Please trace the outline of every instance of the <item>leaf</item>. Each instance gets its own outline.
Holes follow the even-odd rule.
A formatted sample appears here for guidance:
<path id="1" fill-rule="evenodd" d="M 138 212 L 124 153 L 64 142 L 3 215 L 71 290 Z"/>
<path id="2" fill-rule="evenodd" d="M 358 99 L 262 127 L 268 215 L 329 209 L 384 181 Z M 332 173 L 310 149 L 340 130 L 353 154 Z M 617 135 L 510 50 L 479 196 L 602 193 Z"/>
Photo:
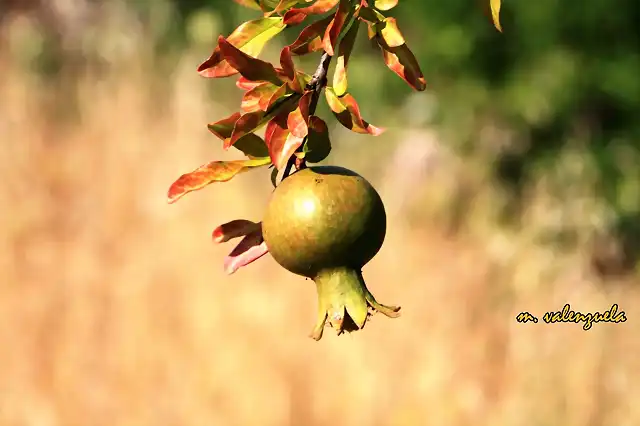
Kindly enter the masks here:
<path id="1" fill-rule="evenodd" d="M 221 225 L 216 228 L 215 229 L 212 234 L 212 238 L 215 243 L 223 243 L 236 238 L 247 235 L 258 230 L 261 230 L 261 224 L 242 219 L 237 219 Z"/>
<path id="2" fill-rule="evenodd" d="M 321 14 L 328 12 L 338 4 L 340 0 L 318 0 L 309 6 L 301 8 L 294 8 L 287 11 L 283 17 L 288 26 L 298 24 L 304 20 L 308 15 Z"/>
<path id="3" fill-rule="evenodd" d="M 233 145 L 233 147 L 241 151 L 248 157 L 252 159 L 263 158 L 269 156 L 268 149 L 264 140 L 259 136 L 253 133 L 249 133 L 242 137 L 237 140 Z"/>
<path id="4" fill-rule="evenodd" d="M 380 13 L 376 10 L 370 7 L 365 7 L 360 8 L 358 12 L 358 18 L 365 21 L 373 24 L 381 22 L 385 19 L 385 16 Z"/>
<path id="5" fill-rule="evenodd" d="M 236 86 L 241 89 L 247 91 L 245 90 L 250 90 L 257 86 L 258 86 L 264 83 L 265 82 L 255 81 L 251 81 L 247 79 L 243 76 L 241 75 L 236 82 Z"/>
<path id="6" fill-rule="evenodd" d="M 233 146 L 250 158 L 259 158 L 268 156 L 268 150 L 263 139 L 252 133 L 248 133 L 236 140 Z M 235 125 L 242 116 L 238 111 L 230 116 L 214 123 L 208 124 L 208 129 L 215 135 L 223 141 L 223 146 L 226 150 L 231 144 L 231 139 Z"/>
<path id="7" fill-rule="evenodd" d="M 171 186 L 168 192 L 168 203 L 173 203 L 188 193 L 194 191 L 201 189 L 214 182 L 225 182 L 230 180 L 237 175 L 245 172 L 254 168 L 264 166 L 271 163 L 270 158 L 266 158 L 245 160 L 225 161 L 214 161 L 204 165 L 189 173 L 181 175 Z"/>
<path id="8" fill-rule="evenodd" d="M 325 159 L 330 153 L 332 148 L 329 136 L 328 128 L 325 122 L 317 116 L 311 116 L 309 119 L 309 134 L 303 150 L 305 156 L 305 160 L 311 163 L 318 163 Z"/>
<path id="9" fill-rule="evenodd" d="M 214 123 L 208 124 L 208 129 L 215 135 L 224 141 L 225 139 L 230 138 L 233 131 L 233 128 L 238 119 L 241 117 L 241 113 L 236 112 L 231 115 Z"/>
<path id="10" fill-rule="evenodd" d="M 351 6 L 350 0 L 340 0 L 340 3 L 336 12 L 326 30 L 322 41 L 324 50 L 332 57 L 334 54 L 334 49 L 348 16 Z"/>
<path id="11" fill-rule="evenodd" d="M 256 0 L 233 0 L 237 3 L 245 7 L 256 10 L 261 10 L 261 9 Z"/>
<path id="12" fill-rule="evenodd" d="M 267 111 L 272 97 L 275 94 L 280 90 L 281 86 L 266 82 L 258 85 L 246 92 L 243 97 L 241 103 L 241 109 L 246 112 Z"/>
<path id="13" fill-rule="evenodd" d="M 310 103 L 313 92 L 306 92 L 301 98 L 297 107 L 294 111 L 290 112 L 287 118 L 287 127 L 292 134 L 297 137 L 302 138 L 306 137 L 308 133 L 308 124 Z"/>
<path id="14" fill-rule="evenodd" d="M 278 170 L 284 168 L 289 158 L 302 143 L 305 138 L 294 136 L 288 128 L 288 117 L 289 113 L 285 110 L 272 119 L 268 124 L 265 133 L 265 140 L 269 150 L 270 157 L 272 162 Z"/>
<path id="15" fill-rule="evenodd" d="M 490 5 L 492 16 L 493 22 L 496 29 L 500 32 L 502 32 L 502 28 L 500 22 L 499 16 L 501 7 L 501 0 L 490 0 Z"/>
<path id="16" fill-rule="evenodd" d="M 396 18 L 385 18 L 380 27 L 380 34 L 386 43 L 390 47 L 397 47 L 405 44 L 405 40 L 397 25 Z"/>
<path id="17" fill-rule="evenodd" d="M 408 83 L 412 88 L 418 91 L 424 91 L 426 88 L 426 82 L 422 73 L 420 66 L 412 52 L 406 44 L 396 47 L 390 47 L 384 46 L 384 43 L 379 43 L 383 53 L 383 57 L 387 67 Z"/>
<path id="18" fill-rule="evenodd" d="M 340 123 L 347 128 L 357 133 L 366 134 L 370 134 L 374 136 L 380 135 L 385 130 L 369 124 L 361 116 L 358 105 L 353 96 L 347 93 L 339 98 L 331 87 L 325 88 L 325 97 L 330 108 Z"/>
<path id="19" fill-rule="evenodd" d="M 389 10 L 396 6 L 398 4 L 398 0 L 375 0 L 374 5 L 377 9 L 385 11 Z"/>
<path id="20" fill-rule="evenodd" d="M 257 130 L 264 123 L 263 119 L 265 115 L 264 111 L 256 111 L 244 114 L 236 121 L 230 138 L 225 139 L 223 147 L 227 149 L 235 144 L 240 138 Z"/>
<path id="21" fill-rule="evenodd" d="M 330 15 L 311 24 L 303 29 L 296 40 L 288 46 L 292 54 L 297 55 L 304 55 L 321 50 L 323 49 L 322 39 L 328 26 L 333 21 L 333 16 Z"/>
<path id="22" fill-rule="evenodd" d="M 279 171 L 278 169 L 274 167 L 272 170 L 270 178 L 271 180 L 271 182 L 274 188 L 277 186 L 276 179 L 277 181 L 277 176 Z"/>
<path id="23" fill-rule="evenodd" d="M 245 22 L 239 26 L 227 37 L 226 41 L 250 56 L 257 57 L 261 52 L 268 41 L 283 30 L 285 27 L 282 17 L 267 17 Z M 200 65 L 197 70 L 202 76 L 212 78 L 218 78 L 227 77 L 239 73 L 226 59 L 222 53 L 220 46 L 217 46 L 209 58 Z"/>
<path id="24" fill-rule="evenodd" d="M 226 273 L 230 275 L 234 273 L 239 269 L 252 263 L 268 253 L 268 249 L 265 242 L 264 242 L 261 230 L 249 234 L 243 238 L 240 242 L 224 260 L 224 269 Z"/>
<path id="25" fill-rule="evenodd" d="M 294 91 L 299 93 L 303 93 L 304 86 L 298 77 L 297 71 L 291 54 L 291 50 L 289 46 L 285 46 L 281 51 L 280 60 L 284 78 L 287 81 L 287 85 Z"/>
<path id="26" fill-rule="evenodd" d="M 355 22 L 352 26 L 345 35 L 345 36 L 340 43 L 336 65 L 333 78 L 333 86 L 335 91 L 338 96 L 342 96 L 347 90 L 348 85 L 347 78 L 347 71 L 348 63 L 357 35 L 359 27 L 358 22 Z"/>
<path id="27" fill-rule="evenodd" d="M 254 81 L 267 81 L 278 85 L 282 84 L 275 69 L 272 64 L 258 59 L 248 55 L 237 48 L 230 43 L 221 35 L 218 40 L 219 46 L 223 56 L 231 66 L 237 70 L 240 74 L 249 80 Z"/>

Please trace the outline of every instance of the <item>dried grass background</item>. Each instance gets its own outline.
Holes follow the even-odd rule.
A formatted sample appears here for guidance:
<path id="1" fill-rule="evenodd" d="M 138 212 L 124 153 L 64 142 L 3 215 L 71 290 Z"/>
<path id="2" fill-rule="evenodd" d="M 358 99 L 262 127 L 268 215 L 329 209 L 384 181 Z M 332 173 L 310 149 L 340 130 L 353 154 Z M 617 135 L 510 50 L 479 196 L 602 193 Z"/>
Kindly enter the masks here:
<path id="1" fill-rule="evenodd" d="M 176 177 L 214 158 L 231 158 L 204 125 L 230 111 L 240 98 L 218 103 L 206 94 L 215 83 L 201 78 L 193 71 L 203 56 L 202 50 L 184 52 L 173 74 L 156 89 L 148 89 L 152 69 L 142 36 L 130 27 L 122 49 L 108 58 L 110 67 L 65 68 L 55 84 L 25 66 L 25 49 L 10 46 L 27 22 L 17 18 L 4 23 L 0 70 L 0 426 L 250 426 L 377 425 L 482 426 L 634 426 L 640 424 L 640 376 L 639 345 L 640 291 L 634 279 L 603 280 L 593 275 L 583 251 L 567 251 L 539 245 L 533 237 L 541 223 L 557 220 L 593 222 L 600 216 L 589 200 L 588 181 L 578 204 L 555 204 L 545 194 L 544 181 L 533 187 L 521 229 L 509 232 L 495 225 L 491 210 L 501 195 L 484 178 L 483 168 L 471 167 L 446 149 L 447 143 L 434 129 L 390 130 L 388 138 L 374 141 L 335 129 L 332 162 L 359 170 L 378 187 L 389 211 L 389 232 L 380 254 L 363 270 L 370 289 L 382 303 L 402 305 L 402 317 L 394 320 L 376 315 L 363 331 L 339 337 L 328 331 L 319 343 L 307 337 L 316 318 L 316 293 L 311 283 L 281 270 L 269 256 L 229 277 L 222 272 L 222 258 L 233 246 L 215 246 L 209 234 L 218 224 L 237 218 L 258 220 L 271 190 L 267 171 L 254 172 L 189 195 L 174 205 L 165 204 L 166 189 Z M 561 309 L 565 302 L 584 312 L 602 310 L 617 302 L 628 315 L 625 324 L 596 324 L 587 332 L 579 324 L 517 324 L 514 317 L 523 310 L 536 314 Z M 470 214 L 456 234 L 448 231 L 453 209 L 448 195 L 467 187 Z M 379 154 L 352 155 L 358 143 L 379 147 Z M 376 164 L 376 159 L 389 154 L 394 161 Z"/>

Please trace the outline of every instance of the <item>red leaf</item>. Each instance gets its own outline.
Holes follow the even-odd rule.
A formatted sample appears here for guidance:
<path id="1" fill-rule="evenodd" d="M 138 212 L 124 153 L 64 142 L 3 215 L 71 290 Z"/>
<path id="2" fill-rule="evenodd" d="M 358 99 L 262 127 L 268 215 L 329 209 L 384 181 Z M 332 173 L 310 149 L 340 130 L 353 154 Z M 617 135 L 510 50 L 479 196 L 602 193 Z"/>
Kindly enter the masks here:
<path id="1" fill-rule="evenodd" d="M 339 6 L 331 22 L 326 29 L 323 40 L 323 45 L 325 52 L 332 56 L 334 55 L 334 47 L 345 23 L 351 6 L 350 0 L 340 0 Z"/>
<path id="2" fill-rule="evenodd" d="M 251 81 L 242 76 L 240 76 L 236 82 L 236 86 L 239 88 L 243 90 L 250 90 L 262 84 L 263 84 L 263 82 L 257 81 Z"/>
<path id="3" fill-rule="evenodd" d="M 306 92 L 299 101 L 298 107 L 294 111 L 290 112 L 287 118 L 287 127 L 293 136 L 300 138 L 306 137 L 308 133 L 308 129 L 309 111 L 310 103 L 313 92 Z"/>
<path id="4" fill-rule="evenodd" d="M 333 16 L 329 15 L 329 16 L 313 23 L 302 30 L 296 40 L 289 46 L 293 54 L 298 55 L 303 55 L 321 50 L 323 46 L 322 42 L 322 38 L 328 26 L 333 21 Z"/>
<path id="5" fill-rule="evenodd" d="M 263 256 L 268 253 L 268 249 L 260 231 L 252 233 L 246 236 L 240 242 L 224 260 L 224 268 L 226 273 L 230 275 L 234 273 L 239 269 L 252 263 Z"/>
<path id="6" fill-rule="evenodd" d="M 222 182 L 229 181 L 238 174 L 245 172 L 253 168 L 264 166 L 271 163 L 270 158 L 263 158 L 261 159 L 227 161 L 214 161 L 204 165 L 189 173 L 180 176 L 171 186 L 168 192 L 168 203 L 173 203 L 188 193 L 197 190 L 201 189 L 214 182 Z"/>
<path id="7" fill-rule="evenodd" d="M 230 43 L 221 35 L 218 40 L 219 47 L 225 60 L 243 76 L 249 80 L 254 81 L 267 81 L 279 85 L 281 82 L 275 69 L 270 63 L 261 60 L 248 55 L 237 48 Z"/>
<path id="8" fill-rule="evenodd" d="M 282 112 L 268 123 L 265 135 L 265 140 L 269 150 L 271 161 L 279 171 L 285 167 L 289 158 L 302 143 L 305 137 L 297 137 L 291 133 L 287 126 L 288 112 Z"/>
<path id="9" fill-rule="evenodd" d="M 265 82 L 247 91 L 242 98 L 241 107 L 243 111 L 248 112 L 264 111 L 266 112 L 271 100 L 272 96 L 280 90 L 281 86 L 280 87 L 271 83 Z"/>
<path id="10" fill-rule="evenodd" d="M 253 132 L 263 124 L 262 121 L 265 115 L 263 111 L 255 111 L 243 115 L 236 121 L 230 138 L 225 140 L 224 149 L 227 149 L 233 145 L 237 140 L 246 135 Z"/>
<path id="11" fill-rule="evenodd" d="M 235 238 L 247 235 L 261 229 L 261 224 L 242 219 L 237 219 L 219 226 L 213 231 L 212 236 L 213 241 L 217 243 L 223 243 Z"/>
<path id="12" fill-rule="evenodd" d="M 230 116 L 214 123 L 208 124 L 208 129 L 215 135 L 224 141 L 225 139 L 230 138 L 233 131 L 234 126 L 237 121 L 241 116 L 240 112 L 235 112 Z"/>
<path id="13" fill-rule="evenodd" d="M 284 24 L 288 26 L 293 26 L 297 25 L 301 23 L 305 20 L 308 15 L 305 13 L 300 12 L 293 10 L 292 14 L 288 12 L 284 15 Z"/>
<path id="14" fill-rule="evenodd" d="M 295 65 L 291 55 L 291 51 L 289 46 L 285 46 L 281 52 L 280 59 L 280 63 L 284 73 L 286 77 L 292 81 L 295 80 Z"/>
<path id="15" fill-rule="evenodd" d="M 359 107 L 353 96 L 347 93 L 340 98 L 336 95 L 332 88 L 328 87 L 325 90 L 325 95 L 329 106 L 340 123 L 347 128 L 357 133 L 368 134 L 375 136 L 380 135 L 385 130 L 370 124 L 361 117 Z"/>
<path id="16" fill-rule="evenodd" d="M 327 12 L 332 9 L 337 5 L 340 0 L 317 0 L 316 2 L 309 6 L 302 8 L 295 8 L 291 9 L 285 13 L 284 18 L 285 22 L 292 19 L 294 15 L 304 14 L 305 16 L 315 14 L 322 14 Z M 299 17 L 294 19 L 300 19 Z"/>
<path id="17" fill-rule="evenodd" d="M 272 17 L 270 18 L 262 18 L 246 22 L 236 28 L 229 36 L 226 40 L 242 51 L 250 56 L 257 57 L 264 47 L 267 42 L 285 28 L 282 17 Z M 202 76 L 213 78 L 219 78 L 226 77 L 239 73 L 234 67 L 226 61 L 221 51 L 220 46 L 217 46 L 209 58 L 200 65 L 197 70 Z"/>

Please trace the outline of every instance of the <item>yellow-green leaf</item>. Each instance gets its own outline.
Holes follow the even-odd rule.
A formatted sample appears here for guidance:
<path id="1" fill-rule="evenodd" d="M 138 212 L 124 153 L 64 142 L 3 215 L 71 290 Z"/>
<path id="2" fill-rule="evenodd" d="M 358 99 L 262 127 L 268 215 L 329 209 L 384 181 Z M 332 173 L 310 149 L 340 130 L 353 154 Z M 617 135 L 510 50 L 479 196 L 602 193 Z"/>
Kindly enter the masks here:
<path id="1" fill-rule="evenodd" d="M 502 32 L 502 28 L 500 23 L 499 16 L 500 11 L 501 7 L 501 0 L 490 0 L 490 6 L 494 25 L 498 31 Z"/>
<path id="2" fill-rule="evenodd" d="M 389 10 L 396 6 L 398 4 L 398 0 L 375 0 L 374 5 L 377 9 L 385 11 Z"/>

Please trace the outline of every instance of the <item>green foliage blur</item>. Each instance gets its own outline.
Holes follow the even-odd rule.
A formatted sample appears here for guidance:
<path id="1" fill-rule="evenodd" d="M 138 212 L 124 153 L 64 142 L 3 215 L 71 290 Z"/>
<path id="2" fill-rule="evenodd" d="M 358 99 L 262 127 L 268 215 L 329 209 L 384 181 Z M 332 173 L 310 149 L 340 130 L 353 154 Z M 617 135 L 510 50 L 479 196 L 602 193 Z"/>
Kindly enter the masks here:
<path id="1" fill-rule="evenodd" d="M 365 108 L 367 116 L 373 123 L 379 116 L 396 126 L 430 126 L 438 128 L 457 152 L 486 167 L 493 183 L 508 195 L 501 217 L 506 225 L 517 226 L 520 210 L 527 196 L 526 187 L 543 178 L 555 181 L 550 190 L 559 201 L 579 197 L 584 191 L 575 188 L 586 183 L 610 212 L 609 230 L 619 238 L 625 250 L 627 267 L 635 267 L 640 250 L 640 69 L 640 2 L 633 0 L 574 2 L 551 0 L 503 2 L 501 13 L 502 34 L 495 29 L 490 19 L 489 0 L 403 0 L 387 14 L 396 17 L 400 28 L 422 67 L 428 85 L 426 93 L 415 93 L 383 64 L 380 52 L 368 43 L 365 31 L 361 31 L 350 65 L 349 76 L 350 90 Z M 203 45 L 202 60 L 207 57 L 219 34 L 228 34 L 243 21 L 257 17 L 257 12 L 242 8 L 230 0 L 126 0 L 125 4 L 152 30 L 160 57 L 170 58 L 198 38 Z M 409 118 L 400 107 L 408 101 L 416 100 L 416 108 Z M 284 32 L 285 42 L 292 42 L 302 26 Z M 572 155 L 579 157 L 579 172 L 569 172 Z M 571 225 L 557 234 L 571 233 Z M 316 61 L 315 57 L 304 60 L 308 65 Z"/>

